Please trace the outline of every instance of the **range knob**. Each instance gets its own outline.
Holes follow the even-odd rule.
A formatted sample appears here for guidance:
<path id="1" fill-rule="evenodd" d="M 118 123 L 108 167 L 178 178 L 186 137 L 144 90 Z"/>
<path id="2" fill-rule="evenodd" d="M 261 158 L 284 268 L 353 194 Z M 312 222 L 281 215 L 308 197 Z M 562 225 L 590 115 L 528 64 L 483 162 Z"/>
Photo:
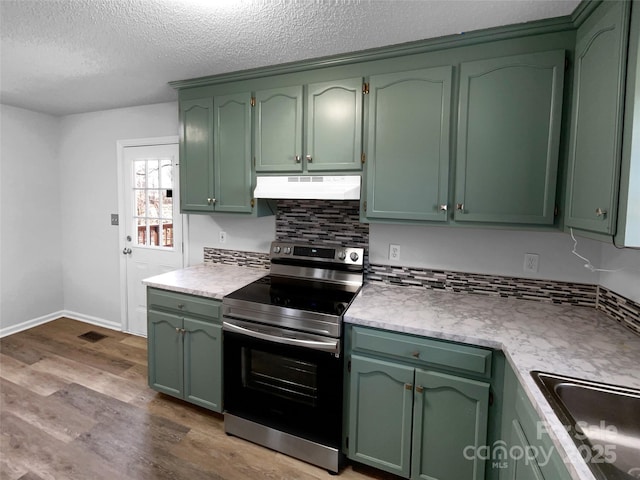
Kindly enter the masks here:
<path id="1" fill-rule="evenodd" d="M 287 254 L 291 254 L 291 247 L 285 247 L 284 249 L 284 253 Z"/>
<path id="2" fill-rule="evenodd" d="M 359 255 L 355 252 L 352 252 L 350 255 L 350 259 L 354 262 L 355 262 L 359 259 Z"/>
<path id="3" fill-rule="evenodd" d="M 338 255 L 339 260 L 344 261 L 346 257 L 346 252 L 343 250 L 339 252 Z"/>
<path id="4" fill-rule="evenodd" d="M 281 247 L 279 246 L 274 246 L 273 249 L 273 253 L 277 254 L 280 253 L 281 249 Z"/>

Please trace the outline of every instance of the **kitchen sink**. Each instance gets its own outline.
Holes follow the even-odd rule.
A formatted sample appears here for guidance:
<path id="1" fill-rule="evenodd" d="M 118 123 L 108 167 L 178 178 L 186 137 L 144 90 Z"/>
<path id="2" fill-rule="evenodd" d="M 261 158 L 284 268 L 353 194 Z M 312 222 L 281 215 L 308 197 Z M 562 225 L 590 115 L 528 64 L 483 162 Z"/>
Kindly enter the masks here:
<path id="1" fill-rule="evenodd" d="M 532 371 L 532 376 L 575 443 L 582 457 L 586 461 L 595 477 L 601 480 L 628 480 L 640 478 L 640 390 L 626 388 L 559 375 L 537 371 Z"/>

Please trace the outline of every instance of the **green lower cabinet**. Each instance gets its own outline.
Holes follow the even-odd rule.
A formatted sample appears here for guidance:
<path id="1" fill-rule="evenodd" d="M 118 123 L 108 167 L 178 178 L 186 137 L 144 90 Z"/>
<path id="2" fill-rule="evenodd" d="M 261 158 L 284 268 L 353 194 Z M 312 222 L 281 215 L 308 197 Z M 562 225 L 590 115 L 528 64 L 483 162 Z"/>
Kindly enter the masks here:
<path id="1" fill-rule="evenodd" d="M 179 331 L 182 327 L 182 318 L 176 315 L 149 310 L 148 315 L 148 364 L 149 386 L 158 391 L 171 395 L 181 397 L 183 396 L 183 341 Z"/>
<path id="2" fill-rule="evenodd" d="M 360 356 L 353 354 L 351 360 L 349 442 L 349 457 L 354 460 L 406 478 L 434 480 L 484 480 L 484 462 L 473 455 L 477 447 L 486 444 L 489 390 L 489 384 L 442 373 L 429 371 L 398 363 Z"/>
<path id="3" fill-rule="evenodd" d="M 155 390 L 176 397 L 217 412 L 222 412 L 222 327 L 219 321 L 220 301 L 155 289 L 148 289 L 148 385 Z"/>
<path id="4" fill-rule="evenodd" d="M 475 455 L 486 442 L 489 399 L 489 383 L 482 382 L 441 373 L 417 369 L 415 379 L 415 401 L 413 409 L 413 434 L 411 478 L 429 480 L 479 480 L 485 477 L 485 462 L 479 455 Z"/>
<path id="5" fill-rule="evenodd" d="M 212 375 L 212 371 L 222 365 L 222 327 L 205 322 L 184 318 L 184 398 L 190 402 L 218 412 L 222 411 L 222 375 Z"/>
<path id="6" fill-rule="evenodd" d="M 545 480 L 537 463 L 529 460 L 523 456 L 522 457 L 510 459 L 507 467 L 505 480 Z M 511 430 L 510 445 L 512 449 L 515 448 L 523 452 L 530 447 L 529 442 L 518 420 L 514 419 L 511 423 Z"/>
<path id="7" fill-rule="evenodd" d="M 351 361 L 349 455 L 351 459 L 408 478 L 410 474 L 412 416 L 414 368 L 390 362 L 353 355 Z"/>

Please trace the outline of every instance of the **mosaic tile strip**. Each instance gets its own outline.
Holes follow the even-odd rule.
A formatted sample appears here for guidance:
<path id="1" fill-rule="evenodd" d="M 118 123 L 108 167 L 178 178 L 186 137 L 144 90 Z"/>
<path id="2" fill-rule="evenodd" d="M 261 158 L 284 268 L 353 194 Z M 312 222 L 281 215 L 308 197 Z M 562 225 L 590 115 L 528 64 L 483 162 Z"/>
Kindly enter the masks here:
<path id="1" fill-rule="evenodd" d="M 365 248 L 364 267 L 366 273 L 368 266 L 369 224 L 360 223 L 359 210 L 360 206 L 358 200 L 278 200 L 277 205 L 276 226 L 276 240 L 303 243 L 309 243 L 318 242 L 331 245 Z"/>
<path id="2" fill-rule="evenodd" d="M 453 292 L 457 292 L 533 300 L 557 304 L 596 307 L 597 288 L 595 285 L 492 275 L 467 273 L 406 267 L 371 264 L 366 279 L 370 282 L 379 282 L 387 284 L 421 286 L 427 288 Z"/>
<path id="3" fill-rule="evenodd" d="M 269 253 L 263 253 L 243 251 L 229 250 L 204 247 L 204 263 L 217 263 L 250 267 L 270 269 Z"/>
<path id="4" fill-rule="evenodd" d="M 616 293 L 604 287 L 598 286 L 598 299 L 596 308 L 602 311 L 635 333 L 640 335 L 640 304 Z"/>

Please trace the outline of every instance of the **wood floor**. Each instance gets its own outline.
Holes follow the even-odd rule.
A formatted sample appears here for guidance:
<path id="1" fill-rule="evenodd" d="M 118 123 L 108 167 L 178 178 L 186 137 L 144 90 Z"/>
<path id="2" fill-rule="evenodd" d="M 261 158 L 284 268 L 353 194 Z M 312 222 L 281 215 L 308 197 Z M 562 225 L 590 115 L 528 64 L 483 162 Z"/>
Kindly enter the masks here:
<path id="1" fill-rule="evenodd" d="M 0 339 L 0 480 L 70 479 L 74 480 L 179 479 L 197 480 L 276 479 L 336 479 L 353 480 L 398 478 L 361 466 L 348 466 L 337 478 L 323 470 L 224 433 L 222 416 L 151 390 L 146 384 L 147 366 L 146 339 L 62 318 L 52 322 Z M 95 342 L 78 337 L 91 330 L 107 337 Z"/>

